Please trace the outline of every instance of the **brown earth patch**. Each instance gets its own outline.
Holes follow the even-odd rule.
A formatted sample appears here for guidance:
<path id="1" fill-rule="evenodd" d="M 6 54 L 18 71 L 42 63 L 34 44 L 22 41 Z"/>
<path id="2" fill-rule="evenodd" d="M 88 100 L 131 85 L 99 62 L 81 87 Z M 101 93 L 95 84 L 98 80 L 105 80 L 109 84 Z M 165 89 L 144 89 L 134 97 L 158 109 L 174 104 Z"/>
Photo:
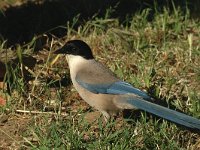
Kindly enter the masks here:
<path id="1" fill-rule="evenodd" d="M 4 150 L 5 149 L 16 149 L 20 148 L 23 143 L 24 143 L 23 134 L 27 129 L 28 125 L 30 121 L 30 116 L 24 115 L 1 115 L 0 118 L 0 149 Z"/>

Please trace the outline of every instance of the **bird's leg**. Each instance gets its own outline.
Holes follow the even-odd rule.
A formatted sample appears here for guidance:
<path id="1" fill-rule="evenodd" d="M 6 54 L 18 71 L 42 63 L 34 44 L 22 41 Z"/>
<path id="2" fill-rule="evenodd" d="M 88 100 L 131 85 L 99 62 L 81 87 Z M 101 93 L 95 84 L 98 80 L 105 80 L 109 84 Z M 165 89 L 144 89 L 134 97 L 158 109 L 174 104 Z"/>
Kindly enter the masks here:
<path id="1" fill-rule="evenodd" d="M 109 113 L 105 111 L 101 111 L 104 117 L 106 124 L 110 119 L 111 118 Z"/>

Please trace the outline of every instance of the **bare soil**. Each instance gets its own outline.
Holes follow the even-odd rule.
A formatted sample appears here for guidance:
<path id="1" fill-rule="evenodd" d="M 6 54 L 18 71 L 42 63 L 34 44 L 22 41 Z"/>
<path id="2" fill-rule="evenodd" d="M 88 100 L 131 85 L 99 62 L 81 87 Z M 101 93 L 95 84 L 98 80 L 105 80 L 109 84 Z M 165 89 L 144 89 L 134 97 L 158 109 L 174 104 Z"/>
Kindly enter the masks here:
<path id="1" fill-rule="evenodd" d="M 20 148 L 21 145 L 24 141 L 23 136 L 22 136 L 27 129 L 28 125 L 30 121 L 30 116 L 26 115 L 18 115 L 14 114 L 16 115 L 2 115 L 0 118 L 0 149 L 4 150 L 5 149 L 16 149 Z"/>

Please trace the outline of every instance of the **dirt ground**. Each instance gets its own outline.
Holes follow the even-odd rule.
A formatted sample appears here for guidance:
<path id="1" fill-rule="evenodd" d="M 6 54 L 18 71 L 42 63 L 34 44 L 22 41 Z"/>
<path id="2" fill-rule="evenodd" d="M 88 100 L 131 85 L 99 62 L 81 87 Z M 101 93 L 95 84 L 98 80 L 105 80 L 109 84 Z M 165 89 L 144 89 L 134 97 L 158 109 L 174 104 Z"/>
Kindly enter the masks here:
<path id="1" fill-rule="evenodd" d="M 18 115 L 14 114 L 16 115 L 1 115 L 0 120 L 0 149 L 4 150 L 7 149 L 18 149 L 20 146 L 24 141 L 23 136 L 22 138 L 23 133 L 27 130 L 28 125 L 30 121 L 30 116 L 26 115 Z"/>

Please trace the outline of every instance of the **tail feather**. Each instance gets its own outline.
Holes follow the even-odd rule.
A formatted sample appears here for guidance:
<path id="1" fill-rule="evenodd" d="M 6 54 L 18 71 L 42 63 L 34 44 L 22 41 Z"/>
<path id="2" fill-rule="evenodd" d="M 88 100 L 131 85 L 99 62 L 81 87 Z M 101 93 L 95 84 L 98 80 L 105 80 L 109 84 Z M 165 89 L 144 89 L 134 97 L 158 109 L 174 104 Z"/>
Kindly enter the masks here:
<path id="1" fill-rule="evenodd" d="M 126 101 L 122 100 L 120 100 L 120 103 L 128 103 L 127 107 L 128 106 L 137 107 L 137 108 L 153 114 L 171 121 L 181 125 L 183 125 L 187 127 L 195 129 L 199 129 L 200 131 L 200 120 L 182 113 L 167 108 L 150 102 L 142 99 L 136 98 L 128 98 Z"/>

